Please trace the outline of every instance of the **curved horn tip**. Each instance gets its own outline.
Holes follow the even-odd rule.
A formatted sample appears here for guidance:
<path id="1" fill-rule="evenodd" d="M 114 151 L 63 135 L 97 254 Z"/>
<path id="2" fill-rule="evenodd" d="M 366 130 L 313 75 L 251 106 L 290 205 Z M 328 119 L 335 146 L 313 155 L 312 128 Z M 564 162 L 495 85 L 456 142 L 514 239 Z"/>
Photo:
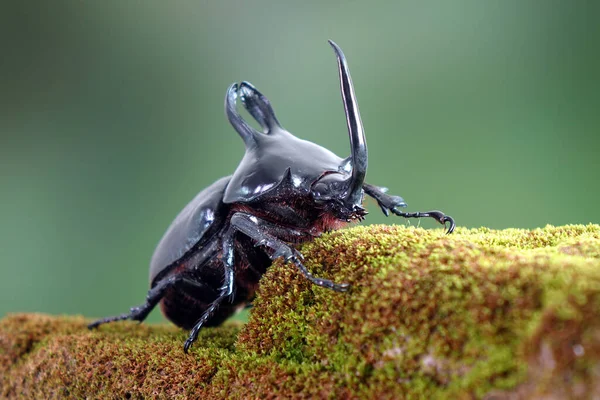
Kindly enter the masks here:
<path id="1" fill-rule="evenodd" d="M 226 91 L 225 102 L 225 107 L 226 115 L 228 115 L 228 117 L 231 110 L 229 110 L 235 107 L 235 103 L 237 99 L 237 94 L 238 84 L 239 83 L 235 82 L 231 84 L 230 84 Z"/>
<path id="2" fill-rule="evenodd" d="M 226 92 L 228 96 L 232 93 L 230 92 L 236 92 L 237 95 L 238 83 L 236 82 L 233 83 L 232 84 L 231 83 Z"/>
<path id="3" fill-rule="evenodd" d="M 238 87 L 238 91 L 241 92 L 241 98 L 244 102 L 244 96 L 255 96 L 259 98 L 262 102 L 270 106 L 270 102 L 254 85 L 247 81 L 242 81 Z"/>
<path id="4" fill-rule="evenodd" d="M 230 117 L 230 114 L 236 112 L 235 110 L 238 94 L 238 83 L 234 82 L 228 87 L 226 91 L 225 102 L 225 110 L 228 117 Z"/>
<path id="5" fill-rule="evenodd" d="M 328 42 L 334 50 L 339 58 L 345 60 L 345 57 L 343 52 L 339 46 L 333 41 L 332 40 L 328 40 Z"/>
<path id="6" fill-rule="evenodd" d="M 242 88 L 246 87 L 252 90 L 257 90 L 254 85 L 247 81 L 242 81 L 240 84 L 240 88 Z"/>
<path id="7" fill-rule="evenodd" d="M 235 105 L 237 100 L 239 87 L 237 82 L 234 82 L 227 88 L 226 93 L 225 100 L 226 112 L 231 108 L 235 109 Z"/>
<path id="8" fill-rule="evenodd" d="M 252 96 L 256 94 L 260 95 L 260 92 L 250 83 L 246 81 L 242 81 L 239 86 L 238 89 L 240 96 L 241 100 L 245 103 L 245 98 L 248 97 Z"/>
<path id="9" fill-rule="evenodd" d="M 236 105 L 239 87 L 237 81 L 236 83 L 231 84 L 227 90 L 225 100 L 225 113 L 230 123 L 242 138 L 246 145 L 246 147 L 253 144 L 256 136 L 259 132 L 245 122 L 237 111 Z"/>
<path id="10" fill-rule="evenodd" d="M 275 133 L 277 129 L 282 129 L 280 124 L 275 115 L 275 113 L 268 98 L 261 93 L 256 87 L 247 81 L 242 81 L 238 89 L 238 92 L 245 108 L 266 131 L 265 133 Z"/>

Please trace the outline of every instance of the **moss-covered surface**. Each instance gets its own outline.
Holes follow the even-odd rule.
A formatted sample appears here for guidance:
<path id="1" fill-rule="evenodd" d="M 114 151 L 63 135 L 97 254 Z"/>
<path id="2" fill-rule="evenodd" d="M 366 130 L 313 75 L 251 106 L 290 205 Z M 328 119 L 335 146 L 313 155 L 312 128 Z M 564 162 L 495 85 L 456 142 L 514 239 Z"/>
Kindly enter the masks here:
<path id="1" fill-rule="evenodd" d="M 399 226 L 358 227 L 328 234 L 302 248 L 307 268 L 317 275 L 353 284 L 349 293 L 336 293 L 311 285 L 291 266 L 275 263 L 265 275 L 249 322 L 244 326 L 233 324 L 204 329 L 190 355 L 183 354 L 182 345 L 187 333 L 173 327 L 115 323 L 90 333 L 83 318 L 36 315 L 10 315 L 0 321 L 0 397 L 47 398 L 63 397 L 152 398 L 448 398 L 530 399 L 595 398 L 600 397 L 600 225 L 520 230 L 458 229 L 454 235 Z"/>

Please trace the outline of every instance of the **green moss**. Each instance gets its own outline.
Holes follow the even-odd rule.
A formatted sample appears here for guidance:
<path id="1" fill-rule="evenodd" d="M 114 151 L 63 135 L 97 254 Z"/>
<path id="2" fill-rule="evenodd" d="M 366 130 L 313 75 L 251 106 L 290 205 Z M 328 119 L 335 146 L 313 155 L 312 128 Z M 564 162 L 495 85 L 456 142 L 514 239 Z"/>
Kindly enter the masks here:
<path id="1" fill-rule="evenodd" d="M 46 398 L 57 397 L 89 397 L 240 398 L 262 394 L 275 397 L 360 398 L 537 398 L 551 393 L 561 398 L 600 395 L 600 330 L 600 225 L 580 225 L 527 230 L 458 229 L 454 235 L 397 226 L 357 227 L 328 234 L 301 248 L 307 268 L 316 275 L 353 284 L 349 293 L 337 293 L 311 285 L 291 266 L 277 262 L 265 273 L 249 322 L 243 327 L 230 323 L 218 328 L 204 328 L 190 356 L 181 350 L 186 333 L 172 327 L 114 323 L 95 332 L 86 331 L 84 318 L 35 315 L 11 315 L 0 321 L 0 397 Z"/>

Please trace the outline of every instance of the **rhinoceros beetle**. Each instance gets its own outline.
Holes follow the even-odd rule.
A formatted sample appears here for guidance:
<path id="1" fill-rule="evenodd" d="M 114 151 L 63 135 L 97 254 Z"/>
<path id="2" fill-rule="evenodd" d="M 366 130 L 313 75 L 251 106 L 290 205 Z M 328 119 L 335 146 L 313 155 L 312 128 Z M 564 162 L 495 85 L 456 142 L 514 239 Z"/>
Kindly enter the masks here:
<path id="1" fill-rule="evenodd" d="M 142 322 L 159 302 L 164 315 L 175 324 L 191 331 L 184 347 L 185 353 L 196 339 L 202 326 L 217 326 L 233 313 L 251 302 L 261 277 L 274 259 L 281 258 L 296 266 L 302 275 L 314 284 L 340 292 L 348 290 L 348 283 L 338 283 L 312 275 L 302 263 L 303 257 L 293 246 L 308 241 L 326 231 L 339 228 L 349 222 L 362 220 L 367 213 L 361 205 L 365 194 L 375 199 L 385 215 L 393 214 L 407 218 L 430 217 L 443 224 L 449 223 L 447 234 L 455 229 L 454 219 L 439 211 L 405 213 L 398 208 L 407 206 L 402 197 L 386 195 L 385 189 L 364 182 L 367 169 L 367 146 L 356 98 L 346 59 L 340 48 L 334 42 L 329 41 L 337 56 L 341 90 L 352 154 L 344 160 L 321 146 L 298 138 L 283 128 L 278 121 L 269 100 L 248 82 L 234 83 L 226 90 L 225 111 L 228 120 L 244 141 L 246 149 L 245 155 L 233 175 L 220 179 L 199 193 L 176 217 L 158 244 L 150 263 L 150 288 L 145 303 L 122 315 L 101 319 L 90 324 L 90 329 L 109 322 L 128 319 Z M 237 98 L 262 128 L 262 132 L 255 129 L 242 118 L 236 108 Z"/>

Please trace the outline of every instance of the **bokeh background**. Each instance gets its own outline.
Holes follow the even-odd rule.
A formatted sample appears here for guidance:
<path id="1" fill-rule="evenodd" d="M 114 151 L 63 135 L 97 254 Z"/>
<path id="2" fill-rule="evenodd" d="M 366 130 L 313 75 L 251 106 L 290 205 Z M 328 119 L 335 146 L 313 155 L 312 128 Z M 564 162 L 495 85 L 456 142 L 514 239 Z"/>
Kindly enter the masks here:
<path id="1" fill-rule="evenodd" d="M 243 143 L 227 123 L 222 109 L 225 90 L 232 81 L 249 80 L 270 98 L 283 125 L 298 136 L 317 142 L 344 157 L 349 152 L 334 55 L 325 39 L 334 39 L 344 50 L 349 61 L 367 134 L 370 154 L 368 180 L 405 197 L 411 211 L 438 208 L 453 216 L 461 227 L 527 228 L 574 223 L 600 223 L 599 199 L 600 147 L 600 7 L 594 2 L 491 0 L 421 2 L 389 0 L 384 2 L 302 1 L 72 1 L 2 1 L 0 11 L 0 314 L 17 311 L 80 314 L 91 317 L 117 314 L 143 301 L 147 288 L 147 265 L 156 243 L 179 210 L 201 189 L 234 170 L 243 153 Z M 385 219 L 372 202 L 368 222 L 406 224 L 403 219 Z M 439 229 L 434 222 L 423 221 L 422 226 Z M 149 320 L 158 322 L 162 317 L 155 311 Z"/>

